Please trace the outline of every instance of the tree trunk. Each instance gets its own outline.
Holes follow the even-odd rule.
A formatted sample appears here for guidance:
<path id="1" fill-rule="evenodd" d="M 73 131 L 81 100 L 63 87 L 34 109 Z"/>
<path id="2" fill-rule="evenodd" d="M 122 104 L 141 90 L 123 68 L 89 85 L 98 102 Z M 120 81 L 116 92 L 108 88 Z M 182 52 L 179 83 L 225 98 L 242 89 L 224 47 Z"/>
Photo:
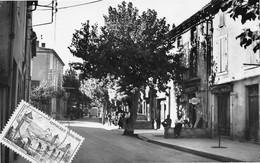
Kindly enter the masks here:
<path id="1" fill-rule="evenodd" d="M 105 122 L 105 115 L 107 108 L 107 102 L 106 100 L 103 104 L 102 115 L 102 123 L 104 126 Z"/>
<path id="2" fill-rule="evenodd" d="M 134 136 L 134 127 L 137 116 L 138 105 L 138 101 L 140 94 L 140 93 L 139 89 L 135 91 L 132 95 L 131 101 L 130 99 L 128 102 L 128 104 L 130 113 L 130 117 L 126 116 L 125 121 L 124 131 L 123 135 Z"/>
<path id="3" fill-rule="evenodd" d="M 156 107 L 155 102 L 155 98 L 156 90 L 154 88 L 150 88 L 150 91 L 149 94 L 150 92 L 149 97 L 150 98 L 149 101 L 150 110 L 149 108 L 151 118 L 150 116 L 151 123 L 153 124 L 154 127 L 155 113 L 155 109 L 156 109 L 155 105 Z"/>

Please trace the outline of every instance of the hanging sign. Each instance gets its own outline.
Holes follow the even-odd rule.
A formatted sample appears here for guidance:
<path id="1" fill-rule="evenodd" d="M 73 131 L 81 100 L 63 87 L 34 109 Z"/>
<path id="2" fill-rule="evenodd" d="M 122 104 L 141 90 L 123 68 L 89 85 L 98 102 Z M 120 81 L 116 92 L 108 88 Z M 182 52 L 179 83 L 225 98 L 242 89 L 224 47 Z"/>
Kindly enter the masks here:
<path id="1" fill-rule="evenodd" d="M 29 161 L 35 163 L 70 163 L 84 140 L 84 138 L 72 131 L 62 124 L 61 124 L 44 113 L 24 101 L 22 101 L 16 109 L 4 129 L 0 135 L 0 142 L 11 149 L 16 152 Z"/>
<path id="2" fill-rule="evenodd" d="M 193 97 L 195 98 L 189 99 L 189 103 L 193 104 L 194 105 L 198 104 L 199 102 L 200 104 L 200 99 Z"/>

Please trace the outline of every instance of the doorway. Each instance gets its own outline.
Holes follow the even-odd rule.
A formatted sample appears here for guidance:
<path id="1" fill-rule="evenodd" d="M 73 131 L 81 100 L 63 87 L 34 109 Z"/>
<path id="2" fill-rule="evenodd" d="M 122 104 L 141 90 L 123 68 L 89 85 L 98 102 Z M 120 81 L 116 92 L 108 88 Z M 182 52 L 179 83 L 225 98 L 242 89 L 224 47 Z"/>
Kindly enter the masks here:
<path id="1" fill-rule="evenodd" d="M 226 136 L 230 136 L 230 94 L 228 93 L 222 93 L 217 96 L 218 102 L 218 134 L 221 135 Z"/>
<path id="2" fill-rule="evenodd" d="M 165 101 L 167 99 L 163 98 L 161 99 L 157 99 L 157 109 L 155 115 L 156 120 L 157 124 L 157 129 L 160 129 L 161 125 L 161 122 L 164 120 L 165 116 L 165 112 L 166 108 Z"/>
<path id="3" fill-rule="evenodd" d="M 258 141 L 258 137 L 259 123 L 259 86 L 257 85 L 247 86 L 248 92 L 248 128 L 249 132 L 247 138 L 248 140 L 257 141 Z"/>

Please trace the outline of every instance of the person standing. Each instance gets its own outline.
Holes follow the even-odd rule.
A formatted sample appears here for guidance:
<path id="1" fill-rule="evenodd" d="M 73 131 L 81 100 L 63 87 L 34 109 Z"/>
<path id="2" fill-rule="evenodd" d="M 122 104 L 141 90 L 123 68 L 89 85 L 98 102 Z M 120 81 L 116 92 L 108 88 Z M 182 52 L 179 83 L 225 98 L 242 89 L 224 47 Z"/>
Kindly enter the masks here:
<path id="1" fill-rule="evenodd" d="M 162 123 L 163 126 L 165 130 L 164 133 L 164 137 L 167 138 L 168 138 L 169 134 L 168 133 L 169 128 L 170 129 L 172 121 L 170 118 L 170 115 L 167 115 L 167 117 Z"/>
<path id="2" fill-rule="evenodd" d="M 108 113 L 107 117 L 108 119 L 108 126 L 111 126 L 111 122 L 112 120 L 111 117 L 112 119 L 111 113 Z"/>
<path id="3" fill-rule="evenodd" d="M 167 117 L 162 123 L 163 127 L 166 129 L 170 128 L 171 126 L 172 120 L 170 119 L 170 115 L 167 115 Z"/>
<path id="4" fill-rule="evenodd" d="M 180 134 L 182 127 L 183 123 L 182 116 L 179 115 L 178 118 L 175 123 L 174 131 L 174 135 L 176 138 L 180 136 Z"/>

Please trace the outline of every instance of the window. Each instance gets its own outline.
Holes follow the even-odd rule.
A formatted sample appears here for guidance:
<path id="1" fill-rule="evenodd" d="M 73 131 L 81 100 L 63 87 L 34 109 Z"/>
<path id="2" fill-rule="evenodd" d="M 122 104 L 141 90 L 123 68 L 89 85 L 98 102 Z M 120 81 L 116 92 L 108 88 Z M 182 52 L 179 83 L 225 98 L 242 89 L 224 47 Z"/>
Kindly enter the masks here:
<path id="1" fill-rule="evenodd" d="M 177 38 L 177 48 L 181 48 L 183 45 L 183 41 L 181 36 Z"/>
<path id="2" fill-rule="evenodd" d="M 53 56 L 52 55 L 48 55 L 50 56 L 50 67 L 48 68 L 53 69 Z"/>
<path id="3" fill-rule="evenodd" d="M 227 72 L 228 68 L 228 55 L 227 40 L 227 36 L 223 36 L 219 38 L 216 43 L 217 44 L 216 48 L 217 46 L 217 68 L 219 73 L 226 72 Z"/>
<path id="4" fill-rule="evenodd" d="M 189 73 L 190 77 L 190 78 L 195 77 L 196 77 L 197 73 L 197 48 L 198 44 L 197 40 L 198 42 L 197 37 L 197 31 L 196 27 L 193 27 L 191 30 L 191 35 L 190 40 L 192 45 L 191 46 L 190 54 L 189 58 L 190 74 Z"/>
<path id="5" fill-rule="evenodd" d="M 246 64 L 260 64 L 260 53 L 258 52 L 254 53 L 253 50 L 254 46 L 255 48 L 256 42 L 253 42 L 250 46 L 243 50 L 245 50 L 245 54 L 244 54 L 246 59 L 246 61 L 245 59 Z"/>
<path id="6" fill-rule="evenodd" d="M 226 25 L 225 14 L 224 12 L 220 11 L 219 14 L 219 28 L 221 28 L 225 26 Z"/>

